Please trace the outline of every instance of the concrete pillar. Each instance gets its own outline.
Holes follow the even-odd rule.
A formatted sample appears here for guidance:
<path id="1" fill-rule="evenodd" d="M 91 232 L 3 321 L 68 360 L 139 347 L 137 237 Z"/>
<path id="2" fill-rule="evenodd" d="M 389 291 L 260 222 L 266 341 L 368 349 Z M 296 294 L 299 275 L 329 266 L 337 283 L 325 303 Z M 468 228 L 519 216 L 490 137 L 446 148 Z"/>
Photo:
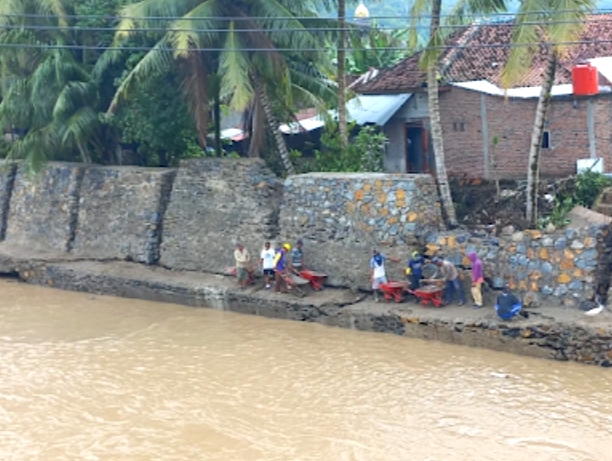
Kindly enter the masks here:
<path id="1" fill-rule="evenodd" d="M 590 158 L 593 159 L 597 158 L 597 156 L 595 126 L 594 107 L 593 98 L 589 98 L 587 102 L 587 123 L 589 144 L 589 148 Z"/>
<path id="2" fill-rule="evenodd" d="M 483 147 L 484 175 L 485 179 L 490 179 L 490 171 L 489 148 L 489 143 L 488 124 L 486 102 L 487 104 L 487 98 L 485 94 L 481 94 L 481 116 L 482 130 Z"/>

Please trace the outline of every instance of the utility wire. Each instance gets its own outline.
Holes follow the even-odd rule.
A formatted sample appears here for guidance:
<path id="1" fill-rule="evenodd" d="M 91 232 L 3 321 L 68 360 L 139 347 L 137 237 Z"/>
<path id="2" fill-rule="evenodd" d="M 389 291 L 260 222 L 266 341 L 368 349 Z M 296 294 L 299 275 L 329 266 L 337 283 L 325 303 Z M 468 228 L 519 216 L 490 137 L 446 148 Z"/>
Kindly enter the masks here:
<path id="1" fill-rule="evenodd" d="M 60 44 L 5 43 L 0 43 L 0 48 L 53 49 L 87 50 L 110 51 L 148 51 L 171 52 L 266 52 L 272 53 L 277 52 L 307 51 L 311 52 L 318 51 L 322 51 L 321 48 L 297 48 L 293 47 L 283 48 L 251 48 L 247 47 L 233 48 L 205 47 L 181 48 L 149 46 L 99 46 Z M 447 45 L 427 48 L 431 50 L 463 49 L 461 50 L 520 48 L 524 47 L 555 46 L 591 45 L 612 43 L 612 39 L 599 39 L 592 41 L 579 40 L 575 41 L 551 42 L 539 44 L 522 44 L 508 43 L 472 45 Z M 399 47 L 393 47 L 392 46 L 368 49 L 366 48 L 342 48 L 346 51 L 410 51 L 407 46 Z"/>
<path id="2" fill-rule="evenodd" d="M 101 32 L 185 32 L 208 33 L 228 33 L 228 28 L 197 28 L 163 27 L 139 27 L 129 28 L 74 25 L 70 26 L 48 25 L 27 25 L 9 24 L 0 26 L 0 32 L 8 30 L 51 31 Z M 349 32 L 360 32 L 359 27 L 316 27 L 284 28 L 277 31 L 272 28 L 257 28 L 232 29 L 232 32 L 244 33 L 259 32 L 273 33 L 298 32 L 306 33 L 321 32 L 338 32 L 343 30 Z M 438 30 L 447 30 L 464 29 L 471 26 L 485 26 L 489 28 L 505 28 L 514 27 L 513 23 L 504 22 L 488 23 L 473 22 L 466 24 L 454 24 L 440 25 Z M 520 26 L 546 26 L 564 24 L 581 24 L 585 21 L 569 20 L 546 21 L 523 22 Z M 410 27 L 377 27 L 372 30 L 383 31 L 405 31 Z M 608 23 L 612 26 L 612 17 L 608 18 L 594 19 L 588 20 L 588 24 L 599 23 Z"/>
<path id="3" fill-rule="evenodd" d="M 190 17 L 186 16 L 135 16 L 67 14 L 59 15 L 24 13 L 1 13 L 0 18 L 12 18 L 53 19 L 102 19 L 112 21 L 130 20 L 139 21 L 147 20 L 158 21 L 197 21 L 201 20 L 220 21 L 273 21 L 336 21 L 337 17 L 305 16 L 281 16 L 277 17 L 247 16 L 232 17 L 228 16 Z M 522 16 L 548 16 L 552 12 L 548 10 L 540 10 L 531 12 L 506 12 L 462 15 L 466 18 L 480 19 L 487 18 L 503 18 L 510 19 Z M 370 20 L 379 19 L 398 20 L 431 19 L 431 15 L 427 14 L 413 16 L 407 15 L 379 16 L 371 16 L 367 18 L 347 18 L 347 20 L 360 21 L 364 19 Z M 605 8 L 587 12 L 591 15 L 600 15 L 612 13 L 612 8 Z M 584 11 L 580 9 L 555 10 L 555 14 L 562 13 L 574 13 Z M 441 19 L 458 17 L 456 14 L 447 13 L 439 15 Z"/>

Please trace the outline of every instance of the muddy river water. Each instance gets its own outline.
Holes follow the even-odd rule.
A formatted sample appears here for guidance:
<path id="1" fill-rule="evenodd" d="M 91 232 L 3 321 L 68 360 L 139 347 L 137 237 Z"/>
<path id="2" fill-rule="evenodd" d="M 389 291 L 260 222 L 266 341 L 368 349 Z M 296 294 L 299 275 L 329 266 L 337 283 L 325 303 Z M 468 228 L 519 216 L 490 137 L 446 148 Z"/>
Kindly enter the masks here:
<path id="1" fill-rule="evenodd" d="M 328 328 L 317 325 L 264 319 L 209 310 L 65 292 L 0 280 L 0 460 L 32 460 L 271 461 L 603 461 L 612 460 L 612 372 L 606 369 L 525 358 L 506 354 L 383 335 Z"/>

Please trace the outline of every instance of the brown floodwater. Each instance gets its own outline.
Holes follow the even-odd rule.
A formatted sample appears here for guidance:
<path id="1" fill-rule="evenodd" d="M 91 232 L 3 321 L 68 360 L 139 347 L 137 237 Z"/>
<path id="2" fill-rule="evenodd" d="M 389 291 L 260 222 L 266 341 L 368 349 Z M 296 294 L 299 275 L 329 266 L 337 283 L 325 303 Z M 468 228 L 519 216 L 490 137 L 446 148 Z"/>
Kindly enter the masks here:
<path id="1" fill-rule="evenodd" d="M 526 358 L 507 354 L 384 335 L 328 328 L 312 324 L 273 320 L 209 310 L 67 292 L 0 281 L 0 459 L 6 461 L 104 460 L 201 461 L 602 461 L 612 460 L 612 370 Z"/>

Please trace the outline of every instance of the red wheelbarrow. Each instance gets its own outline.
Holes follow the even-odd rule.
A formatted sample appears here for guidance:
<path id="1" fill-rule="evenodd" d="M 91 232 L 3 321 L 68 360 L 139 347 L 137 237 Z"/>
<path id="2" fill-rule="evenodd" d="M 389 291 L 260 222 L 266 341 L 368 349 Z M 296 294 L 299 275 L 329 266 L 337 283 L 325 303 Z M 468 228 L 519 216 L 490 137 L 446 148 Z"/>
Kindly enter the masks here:
<path id="1" fill-rule="evenodd" d="M 402 302 L 403 298 L 404 292 L 408 290 L 406 283 L 388 281 L 388 282 L 380 284 L 379 288 L 382 292 L 385 300 L 389 300 L 394 299 L 398 303 Z"/>
<path id="2" fill-rule="evenodd" d="M 420 301 L 423 306 L 428 306 L 430 302 L 436 307 L 440 307 L 444 304 L 443 297 L 443 288 L 433 285 L 426 285 L 414 290 L 406 289 L 406 291 L 416 297 Z"/>
<path id="3" fill-rule="evenodd" d="M 313 289 L 313 290 L 318 291 L 323 288 L 323 284 L 328 275 L 321 273 L 308 270 L 304 270 L 299 273 L 299 276 L 308 281 Z"/>

